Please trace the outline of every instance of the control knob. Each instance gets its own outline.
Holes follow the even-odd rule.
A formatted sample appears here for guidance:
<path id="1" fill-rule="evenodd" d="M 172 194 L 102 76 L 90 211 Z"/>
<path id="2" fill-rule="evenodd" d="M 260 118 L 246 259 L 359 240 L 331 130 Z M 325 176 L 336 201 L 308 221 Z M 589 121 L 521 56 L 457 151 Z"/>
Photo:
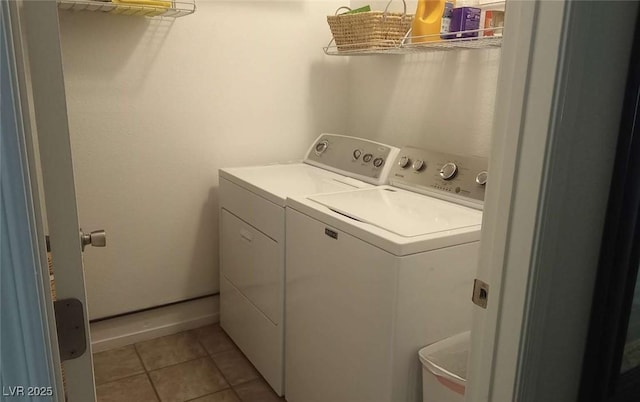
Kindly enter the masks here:
<path id="1" fill-rule="evenodd" d="M 423 160 L 415 160 L 412 166 L 415 171 L 418 172 L 424 169 L 425 168 L 425 164 Z"/>
<path id="2" fill-rule="evenodd" d="M 373 164 L 376 168 L 378 168 L 382 166 L 384 162 L 384 159 L 380 157 L 374 159 Z"/>
<path id="3" fill-rule="evenodd" d="M 456 164 L 452 162 L 447 162 L 449 163 L 444 164 L 440 170 L 440 174 L 441 178 L 445 180 L 449 180 L 453 179 L 456 175 L 458 171 L 458 168 Z"/>
<path id="4" fill-rule="evenodd" d="M 404 169 L 408 167 L 411 162 L 410 158 L 406 156 L 403 156 L 399 159 L 398 164 L 399 166 Z"/>
<path id="5" fill-rule="evenodd" d="M 359 159 L 362 153 L 362 151 L 358 149 L 357 149 L 353 151 L 353 156 L 354 160 L 355 160 Z"/>
<path id="6" fill-rule="evenodd" d="M 328 147 L 329 144 L 328 141 L 324 140 L 315 145 L 315 154 L 319 156 L 323 153 L 325 152 Z"/>
<path id="7" fill-rule="evenodd" d="M 372 160 L 373 156 L 372 154 L 368 153 L 363 156 L 363 161 L 366 163 L 370 162 Z"/>
<path id="8" fill-rule="evenodd" d="M 488 177 L 488 172 L 486 171 L 482 171 L 478 173 L 475 179 L 476 183 L 480 185 L 486 185 Z"/>

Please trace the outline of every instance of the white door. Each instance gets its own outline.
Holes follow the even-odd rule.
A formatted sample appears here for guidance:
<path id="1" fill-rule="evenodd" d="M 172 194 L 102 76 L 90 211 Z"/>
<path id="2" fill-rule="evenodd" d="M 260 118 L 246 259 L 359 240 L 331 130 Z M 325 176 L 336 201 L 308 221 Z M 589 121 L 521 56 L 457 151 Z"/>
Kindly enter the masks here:
<path id="1" fill-rule="evenodd" d="M 577 395 L 607 200 L 638 2 L 510 1 L 507 8 L 490 165 L 491 178 L 487 189 L 478 277 L 490 284 L 487 310 L 476 307 L 473 323 L 469 381 L 466 396 L 468 402 L 543 401 L 576 401 Z M 616 26 L 605 36 L 593 35 L 595 26 Z"/>
<path id="2" fill-rule="evenodd" d="M 49 400 L 54 396 L 59 400 L 63 400 L 60 360 L 57 354 L 57 338 L 54 325 L 48 325 L 53 315 L 53 309 L 44 243 L 44 235 L 37 212 L 37 192 L 32 187 L 31 167 L 28 160 L 21 101 L 16 65 L 13 37 L 10 27 L 11 13 L 7 2 L 0 2 L 0 396 L 0 400 L 11 399 L 24 399 L 31 396 Z"/>
<path id="3" fill-rule="evenodd" d="M 486 193 L 477 278 L 489 284 L 489 296 L 486 310 L 479 307 L 474 307 L 471 351 L 469 369 L 470 376 L 466 393 L 467 401 L 479 402 L 498 401 L 496 394 L 501 392 L 494 388 L 495 353 L 499 347 L 509 344 L 513 353 L 513 342 L 517 346 L 519 339 L 519 327 L 510 338 L 496 339 L 502 304 L 500 300 L 505 262 L 513 213 L 508 213 L 512 207 L 512 197 L 518 160 L 521 156 L 518 151 L 522 140 L 518 129 L 525 116 L 525 110 L 530 92 L 527 82 L 533 56 L 532 51 L 539 4 L 533 1 L 507 2 L 506 13 L 508 17 L 505 28 L 497 93 L 490 164 L 490 178 Z M 538 121 L 548 121 L 554 82 L 553 69 L 557 62 L 560 35 L 558 21 L 562 21 L 563 2 L 548 2 L 560 12 L 553 21 L 544 21 L 554 39 L 551 43 L 546 42 L 547 54 L 534 54 L 546 62 L 547 83 L 538 90 L 547 97 L 539 101 L 540 107 L 546 109 Z M 522 285 L 526 287 L 527 271 L 518 270 L 518 289 L 511 286 L 508 290 L 524 295 Z M 546 135 L 540 135 L 538 139 L 543 145 L 533 156 L 543 158 Z M 510 381 L 496 386 L 508 393 L 514 382 L 512 377 Z M 535 206 L 539 182 L 529 187 L 535 193 L 530 197 Z M 521 228 L 521 234 L 532 235 L 530 226 L 526 232 Z M 503 401 L 511 401 L 511 396 Z M 541 68 L 539 63 L 535 68 Z"/>
<path id="4" fill-rule="evenodd" d="M 66 385 L 66 393 L 68 402 L 89 402 L 95 400 L 95 390 L 83 267 L 70 144 L 58 22 L 57 4 L 55 0 L 41 1 L 24 1 L 21 8 L 17 2 L 8 2 L 12 11 L 11 29 L 17 44 L 16 64 L 20 83 L 20 94 L 23 100 L 23 115 L 29 132 L 24 132 L 31 149 L 28 153 L 35 168 L 31 173 L 41 185 L 42 193 L 41 200 L 44 222 L 39 222 L 48 228 L 55 274 L 55 283 L 58 300 L 78 300 L 81 304 L 80 310 L 83 316 L 85 349 L 74 350 L 76 345 L 60 349 Z M 62 343 L 66 343 L 67 331 L 58 331 Z M 51 319 L 50 330 L 56 332 L 56 320 Z M 58 324 L 62 321 L 59 309 L 56 314 Z"/>

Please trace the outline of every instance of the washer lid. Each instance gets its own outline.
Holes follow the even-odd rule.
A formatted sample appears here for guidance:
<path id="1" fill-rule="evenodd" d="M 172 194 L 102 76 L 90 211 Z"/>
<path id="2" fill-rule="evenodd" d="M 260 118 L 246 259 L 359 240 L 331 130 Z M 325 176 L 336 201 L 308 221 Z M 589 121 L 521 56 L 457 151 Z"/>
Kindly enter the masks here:
<path id="1" fill-rule="evenodd" d="M 380 228 L 404 237 L 413 237 L 481 225 L 482 212 L 477 210 L 427 196 L 388 187 L 310 196 L 308 198 L 336 212 L 351 218 Z"/>

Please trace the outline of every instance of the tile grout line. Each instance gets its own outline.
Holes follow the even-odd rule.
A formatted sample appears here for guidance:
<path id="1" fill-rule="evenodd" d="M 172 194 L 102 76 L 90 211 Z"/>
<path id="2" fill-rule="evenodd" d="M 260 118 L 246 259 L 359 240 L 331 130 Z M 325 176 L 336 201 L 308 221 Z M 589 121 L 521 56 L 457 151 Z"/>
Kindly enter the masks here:
<path id="1" fill-rule="evenodd" d="M 197 328 L 189 330 L 182 332 L 191 332 L 195 338 L 198 345 L 204 350 L 205 354 L 204 356 L 201 356 L 195 359 L 189 360 L 187 362 L 208 358 L 221 375 L 227 385 L 227 387 L 218 390 L 214 392 L 198 396 L 194 398 L 188 400 L 183 402 L 188 402 L 192 401 L 224 391 L 230 389 L 238 399 L 242 402 L 232 385 L 222 371 L 215 362 L 212 356 L 207 349 L 196 332 Z M 183 363 L 178 363 L 167 367 L 173 366 Z M 158 370 L 163 368 L 159 368 Z"/>
<path id="2" fill-rule="evenodd" d="M 149 369 L 145 363 L 138 347 L 139 342 L 131 344 L 143 370 L 142 372 L 137 373 L 101 383 L 100 386 L 135 377 L 144 374 L 151 385 L 155 395 L 159 402 L 162 402 L 157 388 L 150 375 L 153 372 L 167 368 L 208 358 L 224 380 L 227 386 L 214 392 L 198 396 L 187 401 L 192 401 L 228 390 L 236 397 L 238 401 L 243 401 L 235 387 L 242 386 L 251 382 L 259 381 L 263 378 L 252 363 L 247 358 L 233 341 L 229 339 L 231 345 L 228 349 L 216 351 L 215 353 L 210 353 L 198 333 L 198 329 L 205 327 L 201 327 L 184 331 L 181 333 L 190 334 L 195 338 L 196 343 L 204 353 L 200 356 L 180 362 L 153 369 Z M 223 372 L 215 361 L 214 356 L 231 351 L 236 350 L 243 356 L 256 372 L 258 377 L 239 382 L 238 384 L 232 385 L 228 378 Z M 218 326 L 225 336 L 228 336 L 217 323 L 212 326 Z"/>
<path id="3" fill-rule="evenodd" d="M 227 384 L 230 389 L 233 389 L 233 385 L 231 383 L 228 379 L 223 372 L 216 363 L 212 356 L 209 354 L 208 356 L 214 366 L 218 371 L 221 375 Z"/>
<path id="4" fill-rule="evenodd" d="M 283 395 L 282 397 L 276 394 L 267 383 L 266 380 L 258 370 L 242 351 L 239 347 L 228 335 L 222 328 L 219 323 L 212 325 L 217 325 L 220 329 L 233 345 L 233 348 L 227 350 L 221 351 L 216 352 L 215 354 L 219 354 L 233 350 L 237 350 L 249 364 L 250 364 L 257 374 L 257 377 L 252 379 L 246 380 L 234 385 L 227 381 L 230 387 L 239 400 L 243 402 L 242 398 L 241 398 L 236 389 L 237 386 L 241 386 L 249 383 L 255 381 L 257 381 L 265 383 L 269 390 L 279 399 L 286 402 Z M 216 367 L 218 367 L 213 356 L 214 354 L 207 352 L 210 356 Z M 218 368 L 221 373 L 223 371 Z"/>
<path id="5" fill-rule="evenodd" d="M 204 349 L 212 362 L 216 368 L 220 373 L 229 387 L 229 388 L 239 401 L 242 402 L 244 401 L 242 399 L 236 390 L 234 385 L 229 381 L 215 361 L 212 353 L 210 353 L 200 339 L 200 338 L 196 333 L 196 339 Z M 234 345 L 233 346 L 239 350 L 238 346 L 230 338 L 230 342 Z M 228 336 L 220 326 L 219 323 L 212 325 L 217 325 L 223 331 L 224 335 L 228 337 Z M 256 379 L 246 381 L 235 385 L 242 385 L 248 382 L 255 380 Z M 234 349 L 230 348 L 230 349 L 222 351 L 216 353 L 221 353 L 226 352 Z M 204 396 L 212 395 L 216 393 L 214 393 L 205 395 Z M 225 390 L 220 390 L 216 392 L 221 392 Z"/>
<path id="6" fill-rule="evenodd" d="M 235 395 L 238 400 L 238 401 L 243 402 L 242 398 L 240 396 L 234 387 L 231 388 L 233 394 Z"/>
<path id="7" fill-rule="evenodd" d="M 214 354 L 207 352 L 213 363 L 228 384 L 230 388 L 238 399 L 242 402 L 244 402 L 238 393 L 236 387 L 246 384 L 253 381 L 259 381 L 264 378 L 262 376 L 252 363 L 248 359 L 235 343 L 231 340 L 234 346 L 251 365 L 258 375 L 258 377 L 237 383 L 238 384 L 232 385 L 231 383 L 224 374 L 215 361 L 213 357 Z M 222 353 L 230 351 L 235 349 L 229 349 L 227 350 L 221 351 L 214 353 L 217 354 Z"/>
<path id="8" fill-rule="evenodd" d="M 204 354 L 196 357 L 164 366 L 152 369 L 148 369 L 142 358 L 140 353 L 137 348 L 137 343 L 133 345 L 139 358 L 145 371 L 145 372 L 149 373 L 164 369 L 170 367 L 176 366 L 181 364 L 195 361 L 204 358 L 209 357 L 209 354 L 198 339 L 196 335 L 196 342 L 203 348 Z M 168 335 L 166 336 L 170 336 L 182 333 L 186 333 L 194 330 L 183 331 L 175 334 Z M 158 337 L 153 339 L 159 339 Z"/>
<path id="9" fill-rule="evenodd" d="M 224 392 L 228 390 L 232 391 L 233 394 L 242 402 L 239 397 L 235 391 L 232 387 L 227 387 L 229 388 L 225 388 L 212 393 L 210 393 L 196 397 L 195 398 L 184 401 L 182 402 L 192 402 L 197 400 L 201 398 L 207 397 L 213 395 Z"/>
<path id="10" fill-rule="evenodd" d="M 146 371 L 148 373 L 149 373 L 165 369 L 166 368 L 173 367 L 181 364 L 193 362 L 197 360 L 198 360 L 209 357 L 208 353 L 207 355 L 200 356 L 187 360 L 176 363 L 173 363 L 166 366 L 161 367 Z"/>
<path id="11" fill-rule="evenodd" d="M 197 360 L 201 358 L 207 357 L 209 355 L 207 350 L 202 345 L 199 341 L 196 335 L 194 334 L 197 343 L 202 347 L 204 354 L 196 357 L 175 363 L 170 364 L 165 366 L 149 369 L 142 358 L 142 356 L 139 351 L 137 347 L 138 344 L 170 336 L 178 335 L 178 334 L 191 332 L 195 330 L 189 330 L 167 335 L 161 337 L 150 339 L 151 340 L 135 343 L 133 345 L 135 350 L 140 360 L 145 371 L 149 373 L 155 371 L 168 367 L 174 366 L 180 364 Z"/>
<path id="12" fill-rule="evenodd" d="M 191 330 L 194 331 L 194 335 L 196 336 L 196 340 L 203 348 L 216 369 L 218 370 L 228 386 L 240 401 L 241 401 L 240 397 L 239 396 L 233 387 L 233 386 L 216 363 L 212 355 L 208 350 L 200 339 L 200 338 L 196 332 L 195 334 L 195 330 Z M 202 395 L 205 396 L 214 394 L 216 393 L 211 393 L 213 394 Z M 224 390 L 220 390 L 216 392 L 220 392 Z"/>
<path id="13" fill-rule="evenodd" d="M 233 389 L 230 383 L 219 368 L 200 340 L 196 332 L 196 329 L 189 330 L 176 333 L 177 334 L 191 332 L 195 339 L 197 344 L 199 345 L 204 352 L 204 355 L 198 356 L 194 358 L 153 369 L 148 369 L 137 347 L 137 343 L 134 343 L 133 346 L 137 356 L 139 359 L 146 374 L 159 401 L 162 402 L 162 401 L 154 383 L 150 376 L 151 372 L 162 370 L 166 368 L 173 367 L 178 365 L 192 362 L 203 359 L 209 358 L 216 368 L 220 372 L 228 387 L 209 394 L 205 394 L 189 400 L 189 401 L 217 393 L 229 389 Z M 169 336 L 176 334 L 166 335 Z"/>
<path id="14" fill-rule="evenodd" d="M 135 373 L 135 374 L 128 375 L 124 377 L 114 379 L 98 384 L 96 382 L 96 388 L 101 386 L 109 384 L 123 380 L 130 379 L 134 377 L 139 376 L 144 374 L 146 375 L 147 374 L 146 371 L 142 371 L 144 372 Z"/>
<path id="15" fill-rule="evenodd" d="M 286 401 L 282 395 L 282 397 L 276 394 L 266 382 L 266 380 L 253 364 L 246 356 L 234 341 L 229 337 L 229 341 L 233 344 L 234 348 L 222 351 L 216 352 L 215 354 L 223 353 L 234 349 L 241 353 L 242 355 L 254 369 L 258 376 L 255 378 L 240 382 L 240 383 L 233 385 L 228 381 L 222 372 L 217 365 L 213 357 L 214 354 L 207 352 L 211 358 L 214 364 L 218 369 L 229 384 L 231 389 L 238 399 L 242 402 L 244 402 L 238 393 L 235 387 L 244 385 L 254 381 L 264 382 L 268 388 L 279 400 Z M 225 336 L 228 336 L 218 323 L 213 325 L 218 325 L 223 332 Z M 198 337 L 198 341 L 200 341 Z"/>
<path id="16" fill-rule="evenodd" d="M 132 344 L 132 345 L 137 356 L 142 366 L 146 373 L 150 372 L 149 371 L 147 368 L 147 367 L 144 360 L 143 360 L 141 355 L 138 349 L 137 344 L 139 343 L 137 343 Z"/>
<path id="17" fill-rule="evenodd" d="M 153 381 L 152 380 L 144 362 L 139 352 L 135 343 L 134 342 L 133 347 L 135 352 L 142 366 L 145 371 L 145 374 L 148 380 L 152 387 L 152 389 L 157 398 L 159 402 L 163 402 L 159 394 Z"/>

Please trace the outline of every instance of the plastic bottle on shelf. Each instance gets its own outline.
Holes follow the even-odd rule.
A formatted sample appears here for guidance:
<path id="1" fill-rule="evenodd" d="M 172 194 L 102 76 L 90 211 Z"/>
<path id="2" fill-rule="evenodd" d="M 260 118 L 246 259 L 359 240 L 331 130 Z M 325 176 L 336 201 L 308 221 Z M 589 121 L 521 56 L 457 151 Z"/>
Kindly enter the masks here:
<path id="1" fill-rule="evenodd" d="M 453 10 L 455 3 L 451 0 L 446 0 L 445 7 L 442 19 L 441 30 L 441 39 L 448 39 L 452 38 L 448 34 L 451 30 L 451 22 L 453 14 Z"/>
<path id="2" fill-rule="evenodd" d="M 418 0 L 416 12 L 412 25 L 412 42 L 414 43 L 434 41 L 439 41 L 442 25 L 442 19 L 445 8 L 445 0 Z"/>
<path id="3" fill-rule="evenodd" d="M 478 36 L 477 30 L 480 28 L 480 24 L 481 10 L 478 6 L 478 0 L 457 0 L 456 6 L 453 10 L 450 29 L 451 35 L 447 35 L 447 39 L 460 38 L 469 38 Z M 464 32 L 466 31 L 475 31 L 477 32 Z"/>
<path id="4" fill-rule="evenodd" d="M 447 35 L 450 31 L 452 17 L 453 13 L 454 4 L 453 0 L 446 0 L 442 19 L 441 28 L 441 39 L 447 39 L 450 37 Z"/>

